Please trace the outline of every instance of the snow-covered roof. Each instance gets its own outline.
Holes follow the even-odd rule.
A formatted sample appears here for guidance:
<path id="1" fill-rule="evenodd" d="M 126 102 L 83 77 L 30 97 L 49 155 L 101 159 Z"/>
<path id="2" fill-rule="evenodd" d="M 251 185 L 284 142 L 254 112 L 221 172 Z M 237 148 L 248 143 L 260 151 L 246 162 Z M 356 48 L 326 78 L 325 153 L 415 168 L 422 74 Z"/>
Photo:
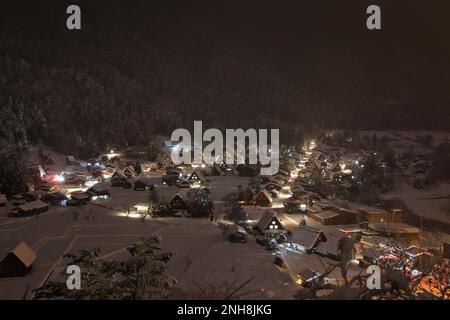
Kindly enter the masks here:
<path id="1" fill-rule="evenodd" d="M 292 242 L 296 243 L 300 245 L 309 250 L 313 249 L 318 243 L 320 241 L 326 240 L 323 231 L 312 227 L 301 225 L 300 225 L 298 230 L 292 233 Z"/>
<path id="2" fill-rule="evenodd" d="M 264 231 L 272 221 L 275 221 L 279 227 L 283 227 L 283 226 L 277 216 L 275 211 L 271 210 L 266 210 L 259 220 L 257 224 L 256 223 L 256 228 L 260 230 L 261 232 L 265 232 Z M 281 229 L 282 230 L 285 228 Z"/>
<path id="3" fill-rule="evenodd" d="M 205 176 L 203 174 L 200 170 L 194 170 L 191 174 L 188 179 L 189 181 L 193 180 L 198 180 L 196 179 L 193 177 L 196 176 L 200 181 L 204 181 L 205 180 Z"/>
<path id="4" fill-rule="evenodd" d="M 22 211 L 31 211 L 35 209 L 41 209 L 45 208 L 49 206 L 48 204 L 40 200 L 36 200 L 36 201 L 29 202 L 22 205 L 18 206 L 18 209 Z"/>
<path id="5" fill-rule="evenodd" d="M 257 199 L 261 194 L 265 196 L 268 200 L 269 202 L 273 202 L 273 200 L 268 191 L 264 189 L 260 191 L 256 196 Z"/>
<path id="6" fill-rule="evenodd" d="M 323 211 L 316 213 L 315 212 L 316 217 L 317 217 L 324 220 L 327 219 L 329 219 L 340 215 L 340 213 L 332 210 L 325 210 L 327 211 Z"/>
<path id="7" fill-rule="evenodd" d="M 77 191 L 78 192 L 72 192 L 71 194 L 71 198 L 77 200 L 85 200 L 89 199 L 91 195 L 85 192 L 81 192 Z"/>
<path id="8" fill-rule="evenodd" d="M 90 189 L 96 192 L 108 191 L 107 190 L 109 189 L 107 185 L 103 183 L 98 183 L 94 185 L 90 188 Z"/>
<path id="9" fill-rule="evenodd" d="M 33 251 L 26 243 L 22 241 L 10 252 L 15 255 L 26 267 L 30 267 L 32 263 L 36 260 L 37 256 L 36 255 Z"/>
<path id="10" fill-rule="evenodd" d="M 326 241 L 320 242 L 315 250 L 323 254 L 329 255 L 333 255 L 334 257 L 338 257 L 338 244 L 341 239 L 347 235 L 344 235 L 346 234 L 330 232 L 332 233 L 325 233 Z"/>
<path id="11" fill-rule="evenodd" d="M 162 204 L 167 204 L 171 202 L 173 198 L 177 196 L 178 195 L 182 200 L 186 201 L 187 193 L 186 189 L 180 188 L 174 186 L 170 186 L 168 187 L 159 187 L 154 190 L 158 193 L 159 202 Z"/>

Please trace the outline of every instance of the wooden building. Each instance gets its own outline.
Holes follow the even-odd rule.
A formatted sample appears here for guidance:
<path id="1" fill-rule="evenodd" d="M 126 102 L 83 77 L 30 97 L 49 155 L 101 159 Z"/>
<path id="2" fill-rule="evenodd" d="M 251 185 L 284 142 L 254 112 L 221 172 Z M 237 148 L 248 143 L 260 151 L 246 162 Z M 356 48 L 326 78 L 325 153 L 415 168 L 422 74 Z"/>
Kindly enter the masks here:
<path id="1" fill-rule="evenodd" d="M 271 236 L 287 232 L 287 231 L 281 222 L 278 218 L 276 214 L 273 210 L 266 210 L 259 220 L 255 227 L 256 230 L 261 233 L 267 236 Z"/>
<path id="2" fill-rule="evenodd" d="M 0 278 L 5 277 L 19 277 L 24 276 L 30 271 L 32 267 L 32 263 L 36 260 L 37 256 L 29 246 L 25 242 L 21 242 L 1 260 L 0 265 Z"/>
<path id="3" fill-rule="evenodd" d="M 46 212 L 49 208 L 49 204 L 40 200 L 36 200 L 36 201 L 29 202 L 18 206 L 14 209 L 14 213 L 18 215 L 19 216 L 27 216 L 34 215 Z"/>
<path id="4" fill-rule="evenodd" d="M 256 206 L 267 207 L 271 207 L 273 202 L 272 198 L 267 190 L 264 189 L 258 193 L 255 198 L 254 203 Z"/>
<path id="5" fill-rule="evenodd" d="M 207 180 L 206 179 L 203 174 L 203 173 L 198 170 L 194 170 L 190 175 L 187 180 L 190 182 L 195 183 L 203 183 Z"/>
<path id="6" fill-rule="evenodd" d="M 296 244 L 300 251 L 304 253 L 311 253 L 317 246 L 321 242 L 327 240 L 323 231 L 309 226 L 300 225 L 297 231 L 293 232 L 292 237 L 292 242 Z"/>
<path id="7" fill-rule="evenodd" d="M 419 243 L 420 234 L 420 230 L 413 226 L 403 223 L 369 223 L 368 226 L 369 229 L 375 231 L 384 236 L 390 237 L 397 241 L 405 242 L 410 245 L 414 245 Z"/>
<path id="8" fill-rule="evenodd" d="M 387 211 L 382 209 L 371 207 L 361 207 L 357 209 L 357 222 L 380 223 L 402 223 L 402 209 L 392 209 L 391 211 Z"/>

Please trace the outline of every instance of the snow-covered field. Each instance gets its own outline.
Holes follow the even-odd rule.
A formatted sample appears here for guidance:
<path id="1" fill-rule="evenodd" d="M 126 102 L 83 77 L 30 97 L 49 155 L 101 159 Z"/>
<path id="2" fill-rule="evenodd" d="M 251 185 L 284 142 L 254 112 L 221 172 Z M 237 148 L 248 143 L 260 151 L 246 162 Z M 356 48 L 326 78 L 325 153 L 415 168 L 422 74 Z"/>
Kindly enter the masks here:
<path id="1" fill-rule="evenodd" d="M 241 283 L 255 277 L 245 289 L 250 292 L 249 298 L 261 299 L 282 298 L 291 299 L 296 287 L 289 275 L 281 270 L 275 265 L 272 253 L 259 246 L 251 236 L 247 244 L 231 244 L 223 237 L 221 229 L 206 219 L 168 218 L 149 219 L 144 223 L 138 218 L 127 218 L 119 213 L 119 208 L 147 201 L 147 192 L 134 191 L 130 189 L 110 188 L 111 198 L 107 200 L 99 200 L 80 208 L 59 208 L 51 207 L 50 211 L 35 217 L 25 218 L 0 218 L 0 259 L 21 241 L 25 241 L 36 253 L 37 258 L 33 265 L 33 270 L 25 277 L 0 279 L 0 299 L 20 299 L 25 296 L 30 299 L 32 290 L 43 284 L 48 279 L 59 278 L 66 262 L 61 256 L 66 253 L 77 253 L 82 249 L 91 249 L 100 247 L 105 258 L 119 258 L 125 254 L 126 247 L 135 242 L 142 236 L 157 235 L 162 237 L 162 248 L 175 254 L 169 265 L 169 269 L 179 281 L 180 285 L 190 288 L 201 282 L 213 283 L 219 287 L 235 281 Z M 218 200 L 230 192 L 234 192 L 239 184 L 246 185 L 249 178 L 231 177 L 216 177 L 210 184 L 212 188 L 211 196 L 213 200 Z M 76 220 L 74 212 L 79 212 Z"/>
<path id="2" fill-rule="evenodd" d="M 421 216 L 450 223 L 450 183 L 443 183 L 427 190 L 418 190 L 406 186 L 400 189 L 395 190 L 387 194 L 383 195 L 383 198 L 399 198 L 403 200 L 408 207 L 415 213 Z"/>

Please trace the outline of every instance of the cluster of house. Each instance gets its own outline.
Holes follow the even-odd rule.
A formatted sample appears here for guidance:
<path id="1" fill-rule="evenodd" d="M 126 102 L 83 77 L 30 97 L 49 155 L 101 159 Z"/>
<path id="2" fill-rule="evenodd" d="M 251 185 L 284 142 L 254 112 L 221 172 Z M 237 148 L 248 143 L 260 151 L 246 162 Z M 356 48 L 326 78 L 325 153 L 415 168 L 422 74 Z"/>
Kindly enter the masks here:
<path id="1" fill-rule="evenodd" d="M 406 153 L 394 153 L 390 162 L 386 161 L 381 153 L 372 150 L 362 149 L 357 151 L 349 150 L 344 147 L 340 147 L 332 146 L 322 143 L 318 146 L 314 145 L 303 149 L 298 149 L 291 153 L 292 157 L 297 160 L 298 177 L 306 181 L 318 176 L 329 182 L 344 188 L 350 188 L 352 184 L 367 168 L 367 163 L 370 163 L 373 178 L 381 180 L 387 177 L 396 177 L 416 188 L 422 188 L 433 169 L 433 162 L 428 155 L 410 155 Z"/>
<path id="2" fill-rule="evenodd" d="M 140 177 L 141 171 L 136 173 L 135 164 L 129 163 L 123 163 L 116 158 L 111 157 L 112 161 L 106 160 L 106 162 L 100 159 L 93 159 L 86 161 L 78 161 L 72 156 L 67 156 L 66 161 L 66 165 L 62 171 L 55 171 L 48 168 L 53 161 L 47 156 L 47 161 L 38 166 L 39 177 L 33 180 L 40 182 L 33 184 L 29 183 L 29 191 L 21 194 L 13 195 L 7 198 L 3 195 L 0 195 L 0 206 L 8 206 L 10 216 L 28 216 L 42 213 L 48 211 L 50 205 L 57 206 L 80 206 L 87 203 L 91 200 L 110 198 L 109 186 L 117 186 L 128 188 L 134 187 L 135 191 L 144 191 L 148 189 L 148 184 L 145 179 Z M 148 170 L 149 164 L 144 167 Z"/>
<path id="3" fill-rule="evenodd" d="M 359 262 L 359 266 L 364 268 L 371 264 L 376 264 L 385 259 L 397 260 L 406 258 L 408 263 L 417 259 L 422 259 L 432 256 L 432 252 L 421 247 L 419 243 L 419 230 L 401 222 L 401 212 L 394 210 L 389 212 L 367 207 L 361 207 L 354 211 L 349 210 L 344 213 L 346 220 L 341 221 L 335 220 L 329 224 L 335 224 L 335 227 L 320 224 L 308 225 L 301 223 L 294 229 L 288 230 L 280 216 L 273 210 L 267 209 L 257 222 L 251 225 L 257 237 L 257 242 L 269 249 L 277 251 L 275 263 L 286 266 L 283 256 L 279 254 L 280 250 L 302 255 L 316 255 L 338 261 L 342 260 L 343 256 Z M 308 265 L 302 265 L 303 269 L 296 275 L 300 284 L 305 285 L 319 276 L 319 271 L 308 268 Z M 321 212 L 332 212 L 341 213 L 342 208 L 328 204 L 327 208 L 323 207 Z M 445 258 L 449 258 L 448 244 L 444 240 L 442 253 Z M 246 232 L 241 229 L 235 229 L 235 234 Z M 318 213 L 308 211 L 308 215 L 315 215 Z M 267 241 L 260 241 L 260 235 Z M 397 251 L 401 249 L 401 257 Z M 346 253 L 345 248 L 351 248 Z M 362 223 L 354 223 L 359 220 Z M 341 225 L 343 221 L 347 225 Z M 413 270 L 417 273 L 421 270 Z M 351 256 L 347 257 L 349 251 Z"/>

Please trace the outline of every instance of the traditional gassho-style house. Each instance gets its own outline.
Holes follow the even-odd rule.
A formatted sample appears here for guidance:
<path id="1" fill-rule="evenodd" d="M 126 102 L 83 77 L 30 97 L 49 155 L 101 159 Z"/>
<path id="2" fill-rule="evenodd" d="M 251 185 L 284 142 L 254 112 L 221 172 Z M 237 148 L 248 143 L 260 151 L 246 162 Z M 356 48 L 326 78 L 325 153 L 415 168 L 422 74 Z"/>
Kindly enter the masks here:
<path id="1" fill-rule="evenodd" d="M 132 167 L 134 166 L 127 166 L 122 172 L 122 174 L 126 176 L 128 178 L 132 178 L 136 176 L 136 173 L 134 168 Z"/>
<path id="2" fill-rule="evenodd" d="M 321 241 L 317 246 L 314 251 L 319 254 L 337 261 L 341 260 L 340 251 L 340 243 L 345 240 L 352 241 L 346 234 L 339 232 L 329 232 L 325 234 L 326 241 Z"/>
<path id="3" fill-rule="evenodd" d="M 322 168 L 319 172 L 320 177 L 328 181 L 331 181 L 333 177 L 333 173 L 332 171 L 325 168 Z"/>
<path id="4" fill-rule="evenodd" d="M 24 242 L 22 242 L 18 245 L 3 258 L 0 263 L 0 278 L 5 277 L 19 277 L 24 276 L 30 271 L 32 267 L 32 263 L 36 260 L 37 256 L 29 246 Z"/>
<path id="5" fill-rule="evenodd" d="M 202 172 L 198 170 L 194 170 L 190 175 L 187 180 L 190 182 L 195 183 L 203 183 L 207 180 L 206 179 Z"/>
<path id="6" fill-rule="evenodd" d="M 306 168 L 308 171 L 315 172 L 320 170 L 322 169 L 321 162 L 314 158 L 311 158 L 306 164 Z"/>
<path id="7" fill-rule="evenodd" d="M 121 187 L 131 183 L 128 180 L 127 176 L 126 176 L 120 171 L 115 171 L 110 180 L 111 184 L 111 186 L 117 186 Z"/>
<path id="8" fill-rule="evenodd" d="M 331 167 L 327 168 L 333 173 L 340 173 L 342 172 L 342 168 L 340 164 L 338 163 L 336 163 L 329 166 Z"/>
<path id="9" fill-rule="evenodd" d="M 301 252 L 309 254 L 316 248 L 319 243 L 327 240 L 325 235 L 323 231 L 309 226 L 300 225 L 297 231 L 292 233 L 292 241 Z"/>
<path id="10" fill-rule="evenodd" d="M 286 233 L 287 231 L 277 216 L 276 212 L 272 210 L 266 210 L 257 223 L 254 228 L 259 232 L 267 236 L 271 236 L 276 235 L 282 233 Z"/>
<path id="11" fill-rule="evenodd" d="M 40 200 L 36 200 L 36 201 L 29 202 L 18 206 L 12 212 L 20 216 L 28 216 L 43 213 L 49 210 L 49 204 Z"/>
<path id="12" fill-rule="evenodd" d="M 187 193 L 184 189 L 180 189 L 176 187 L 161 187 L 155 189 L 157 193 L 157 197 L 159 201 L 159 206 L 167 206 L 173 209 L 178 210 L 183 210 L 187 209 L 187 202 L 186 197 Z"/>
<path id="13" fill-rule="evenodd" d="M 147 188 L 147 183 L 144 181 L 142 180 L 138 180 L 134 182 L 134 190 L 137 191 L 145 191 Z"/>
<path id="14" fill-rule="evenodd" d="M 254 204 L 257 206 L 266 207 L 271 207 L 272 205 L 273 200 L 268 191 L 264 189 L 257 194 L 254 200 Z"/>
<path id="15" fill-rule="evenodd" d="M 320 153 L 317 155 L 317 160 L 321 161 L 319 162 L 326 161 L 326 156 L 324 154 Z"/>
<path id="16" fill-rule="evenodd" d="M 329 155 L 327 159 L 328 162 L 330 163 L 334 163 L 338 161 L 339 161 L 339 156 L 333 153 Z"/>
<path id="17" fill-rule="evenodd" d="M 177 193 L 172 196 L 168 203 L 174 209 L 179 210 L 183 210 L 187 209 L 187 204 L 185 196 L 184 197 L 181 193 Z"/>

